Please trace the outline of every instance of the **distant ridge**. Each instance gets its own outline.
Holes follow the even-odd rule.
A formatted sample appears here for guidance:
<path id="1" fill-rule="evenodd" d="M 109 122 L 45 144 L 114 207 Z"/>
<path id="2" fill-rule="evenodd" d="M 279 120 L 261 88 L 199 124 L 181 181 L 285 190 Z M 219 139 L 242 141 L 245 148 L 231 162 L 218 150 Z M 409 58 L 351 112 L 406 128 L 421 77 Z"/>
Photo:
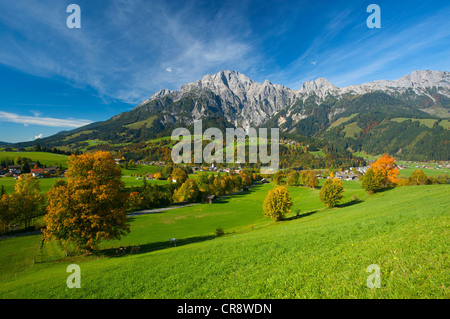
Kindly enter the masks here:
<path id="1" fill-rule="evenodd" d="M 282 133 L 324 139 L 351 151 L 388 152 L 410 159 L 419 159 L 449 160 L 450 136 L 450 72 L 425 70 L 411 73 L 393 81 L 381 80 L 339 88 L 326 79 L 321 78 L 303 83 L 298 91 L 266 80 L 262 83 L 255 82 L 247 76 L 236 71 L 226 71 L 205 75 L 202 79 L 182 85 L 178 91 L 163 89 L 157 92 L 130 111 L 119 114 L 105 121 L 93 123 L 71 131 L 61 132 L 50 137 L 38 140 L 41 145 L 77 149 L 91 147 L 93 140 L 116 145 L 143 142 L 159 137 L 170 136 L 175 127 L 191 127 L 195 120 L 203 120 L 204 127 L 217 127 L 221 129 L 228 127 L 278 127 Z M 37 141 L 15 144 L 22 147 L 36 145 Z M 420 121 L 416 119 L 429 119 L 429 121 Z"/>

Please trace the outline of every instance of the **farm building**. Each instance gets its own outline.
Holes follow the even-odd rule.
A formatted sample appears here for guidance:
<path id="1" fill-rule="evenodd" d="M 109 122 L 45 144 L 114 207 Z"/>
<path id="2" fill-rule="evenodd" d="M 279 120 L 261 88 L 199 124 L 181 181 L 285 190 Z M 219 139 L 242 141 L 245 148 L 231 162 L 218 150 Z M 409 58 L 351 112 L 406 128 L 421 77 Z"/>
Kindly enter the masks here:
<path id="1" fill-rule="evenodd" d="M 12 165 L 11 165 L 7 167 L 8 171 L 13 174 L 20 174 L 21 172 L 22 166 Z"/>
<path id="2" fill-rule="evenodd" d="M 33 177 L 41 178 L 44 177 L 44 171 L 45 173 L 44 169 L 31 169 L 31 173 Z"/>

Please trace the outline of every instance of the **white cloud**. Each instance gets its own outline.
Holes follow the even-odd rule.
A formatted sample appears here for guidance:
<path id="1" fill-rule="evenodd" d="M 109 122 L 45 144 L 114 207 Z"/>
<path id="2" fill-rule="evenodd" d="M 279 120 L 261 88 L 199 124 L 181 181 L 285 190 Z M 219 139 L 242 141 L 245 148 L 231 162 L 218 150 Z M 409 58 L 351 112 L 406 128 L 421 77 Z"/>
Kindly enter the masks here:
<path id="1" fill-rule="evenodd" d="M 34 140 L 42 138 L 43 134 L 44 133 L 41 133 L 33 138 L 36 139 Z"/>
<path id="2" fill-rule="evenodd" d="M 79 119 L 59 119 L 47 117 L 29 116 L 18 115 L 18 114 L 0 111 L 0 121 L 6 122 L 10 122 L 22 124 L 26 126 L 29 125 L 36 125 L 52 127 L 62 127 L 75 128 L 83 126 L 93 122 L 89 120 Z"/>
<path id="3" fill-rule="evenodd" d="M 177 89 L 184 83 L 195 81 L 206 74 L 230 69 L 245 72 L 259 64 L 254 61 L 257 54 L 252 45 L 249 29 L 243 35 L 234 31 L 242 28 L 246 18 L 239 18 L 225 6 L 220 8 L 216 14 L 220 19 L 198 14 L 198 3 L 189 3 L 175 10 L 171 5 L 164 1 L 154 1 L 151 5 L 143 0 L 124 0 L 112 1 L 100 6 L 85 4 L 85 13 L 89 7 L 90 14 L 83 14 L 83 27 L 78 30 L 65 28 L 66 13 L 64 4 L 56 0 L 51 0 L 31 6 L 19 2 L 0 2 L 0 23 L 13 32 L 5 33 L 0 50 L 0 63 L 40 77 L 56 77 L 66 79 L 74 86 L 95 88 L 101 98 L 111 98 L 134 104 L 139 103 L 162 88 Z M 13 34 L 21 34 L 21 38 L 14 37 Z M 180 76 L 174 77 L 175 72 Z"/>

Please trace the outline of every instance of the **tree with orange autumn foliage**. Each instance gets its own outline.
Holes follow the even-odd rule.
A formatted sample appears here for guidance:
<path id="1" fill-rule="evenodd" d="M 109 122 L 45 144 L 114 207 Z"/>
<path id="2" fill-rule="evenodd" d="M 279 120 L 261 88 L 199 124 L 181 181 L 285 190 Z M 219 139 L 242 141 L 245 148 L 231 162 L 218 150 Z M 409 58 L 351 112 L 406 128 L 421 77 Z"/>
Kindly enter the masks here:
<path id="1" fill-rule="evenodd" d="M 91 251 L 96 248 L 101 240 L 120 239 L 122 235 L 126 235 L 129 231 L 129 227 L 126 223 L 127 193 L 123 191 L 125 185 L 121 180 L 121 170 L 110 153 L 101 151 L 94 154 L 73 155 L 69 157 L 69 167 L 66 173 L 67 181 L 57 181 L 47 194 L 48 206 L 45 218 L 46 226 L 43 233 L 45 241 L 56 239 L 66 246 L 74 245 L 77 250 Z"/>
<path id="2" fill-rule="evenodd" d="M 362 188 L 369 192 L 369 194 L 382 190 L 383 188 L 395 186 L 399 180 L 397 177 L 400 171 L 395 163 L 395 159 L 387 154 L 383 154 L 380 158 L 373 163 L 362 178 L 361 183 Z"/>
<path id="3" fill-rule="evenodd" d="M 383 154 L 378 160 L 371 164 L 371 168 L 378 172 L 383 177 L 382 181 L 384 187 L 388 187 L 393 186 L 397 183 L 398 179 L 399 169 L 395 163 L 395 159 L 387 154 Z"/>

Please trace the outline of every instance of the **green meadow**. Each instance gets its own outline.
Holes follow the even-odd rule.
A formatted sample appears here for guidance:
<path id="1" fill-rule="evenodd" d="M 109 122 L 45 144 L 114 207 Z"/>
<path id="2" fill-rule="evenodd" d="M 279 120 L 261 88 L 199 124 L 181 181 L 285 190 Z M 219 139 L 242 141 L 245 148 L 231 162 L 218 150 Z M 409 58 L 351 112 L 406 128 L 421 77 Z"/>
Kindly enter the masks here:
<path id="1" fill-rule="evenodd" d="M 14 191 L 14 185 L 17 180 L 13 177 L 4 177 L 0 179 L 0 188 L 3 184 L 5 190 L 7 194 L 12 194 Z M 39 180 L 40 187 L 42 193 L 48 192 L 55 182 L 65 178 L 43 178 Z M 141 186 L 143 185 L 143 177 L 123 176 L 122 179 L 124 182 L 126 187 L 130 187 Z M 165 180 L 147 180 L 148 184 L 153 185 L 153 184 L 164 185 L 169 183 Z"/>
<path id="2" fill-rule="evenodd" d="M 136 165 L 127 169 L 122 169 L 122 179 L 127 187 L 143 186 L 143 176 L 148 174 L 155 173 L 157 166 L 145 165 Z M 5 190 L 8 194 L 12 194 L 14 191 L 15 177 L 0 177 L 0 187 L 3 186 Z M 43 178 L 39 180 L 42 194 L 48 192 L 53 185 L 56 181 L 64 178 Z M 37 157 L 34 158 L 28 155 L 19 155 L 30 158 L 34 160 L 39 160 L 43 165 L 44 163 L 54 161 L 56 157 L 51 156 Z M 148 180 L 148 184 L 156 184 L 161 185 L 168 184 L 168 182 L 164 180 Z M 68 157 L 66 155 L 61 163 L 65 167 L 67 167 L 67 161 Z M 36 152 L 22 152 L 18 153 L 14 152 L 9 153 L 22 154 L 26 153 L 33 154 Z M 57 154 L 43 153 L 41 154 L 48 154 L 58 156 Z M 7 157 L 13 160 L 13 157 L 9 156 Z M 46 164 L 49 165 L 55 165 L 53 164 Z M 2 154 L 0 151 L 0 155 Z"/>
<path id="3" fill-rule="evenodd" d="M 12 194 L 14 191 L 14 185 L 16 181 L 17 180 L 13 177 L 4 177 L 0 178 L 0 187 L 3 186 L 7 194 Z M 65 178 L 41 178 L 43 179 L 39 179 L 39 183 L 41 190 L 42 194 L 48 192 L 53 185 L 57 180 L 63 179 Z"/>
<path id="4" fill-rule="evenodd" d="M 294 205 L 286 220 L 276 223 L 262 217 L 262 204 L 266 194 L 275 184 L 256 185 L 250 191 L 220 199 L 216 204 L 200 204 L 159 213 L 129 217 L 131 233 L 119 240 L 102 243 L 98 251 L 89 256 L 65 257 L 58 243 L 53 242 L 40 247 L 41 234 L 0 239 L 0 298 L 449 298 L 448 228 L 449 224 L 449 185 L 433 185 L 400 187 L 371 195 L 362 190 L 358 182 L 345 182 L 345 195 L 339 207 L 328 209 L 318 200 L 319 189 L 288 186 Z M 66 287 L 67 265 L 77 263 L 81 270 L 81 289 L 70 289 Z M 365 285 L 368 277 L 367 266 L 377 264 L 381 272 L 381 287 L 370 289 Z M 121 246 L 140 245 L 142 250 L 137 254 L 114 255 L 114 249 Z M 216 236 L 215 230 L 219 226 L 226 232 L 224 236 Z M 171 236 L 179 240 L 176 248 L 168 242 Z M 42 256 L 35 262 L 36 255 Z"/>
<path id="5" fill-rule="evenodd" d="M 419 169 L 422 170 L 425 174 L 427 176 L 437 177 L 439 175 L 450 174 L 450 169 L 446 168 L 441 169 L 431 168 L 427 168 L 415 167 L 417 164 L 404 163 L 409 167 L 400 170 L 399 177 L 402 177 L 409 178 L 414 171 Z M 434 165 L 427 164 L 428 167 L 432 167 Z"/>
<path id="6" fill-rule="evenodd" d="M 33 161 L 38 161 L 42 164 L 48 166 L 57 166 L 62 165 L 63 167 L 67 167 L 67 162 L 69 157 L 65 155 L 51 153 L 45 152 L 22 152 L 4 151 L 0 151 L 0 160 L 4 159 L 8 159 L 13 160 L 18 157 L 24 157 L 29 158 Z"/>

